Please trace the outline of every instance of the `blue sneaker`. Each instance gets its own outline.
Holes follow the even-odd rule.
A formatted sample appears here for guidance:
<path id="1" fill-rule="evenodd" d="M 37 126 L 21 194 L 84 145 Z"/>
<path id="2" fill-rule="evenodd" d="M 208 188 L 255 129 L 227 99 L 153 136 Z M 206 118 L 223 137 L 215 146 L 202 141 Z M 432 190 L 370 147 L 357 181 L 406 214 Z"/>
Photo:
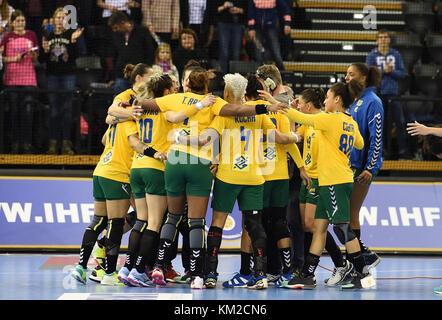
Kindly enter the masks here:
<path id="1" fill-rule="evenodd" d="M 129 285 L 129 282 L 127 278 L 128 278 L 130 271 L 127 267 L 122 267 L 119 272 L 118 275 L 118 279 L 126 285 Z"/>
<path id="2" fill-rule="evenodd" d="M 253 290 L 258 290 L 267 289 L 268 287 L 268 283 L 266 275 L 259 275 L 261 276 L 253 277 L 252 280 L 247 284 L 247 288 Z"/>
<path id="3" fill-rule="evenodd" d="M 81 265 L 77 265 L 73 271 L 71 272 L 71 276 L 78 281 L 83 284 L 86 284 L 86 281 L 87 269 L 83 268 Z"/>
<path id="4" fill-rule="evenodd" d="M 138 287 L 149 287 L 153 286 L 153 284 L 150 280 L 146 273 L 142 273 L 138 272 L 136 268 L 133 268 L 130 272 L 127 278 L 127 281 L 130 285 Z"/>
<path id="5" fill-rule="evenodd" d="M 239 273 L 236 273 L 231 280 L 229 280 L 222 283 L 223 287 L 228 288 L 243 287 L 247 287 L 248 283 L 252 280 L 253 276 L 252 274 L 248 275 L 244 275 Z"/>
<path id="6" fill-rule="evenodd" d="M 276 280 L 275 286 L 279 288 L 282 287 L 290 281 L 293 275 L 293 271 L 289 271 L 291 272 L 281 274 L 281 275 L 277 281 Z"/>
<path id="7" fill-rule="evenodd" d="M 205 282 L 206 288 L 216 288 L 217 280 L 217 274 L 212 272 L 205 276 Z"/>

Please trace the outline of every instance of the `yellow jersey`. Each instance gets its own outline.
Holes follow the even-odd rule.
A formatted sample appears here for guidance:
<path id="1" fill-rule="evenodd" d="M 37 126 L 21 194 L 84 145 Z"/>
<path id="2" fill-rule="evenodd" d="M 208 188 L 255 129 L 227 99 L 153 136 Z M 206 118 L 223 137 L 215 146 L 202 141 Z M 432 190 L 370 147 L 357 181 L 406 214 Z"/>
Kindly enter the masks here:
<path id="1" fill-rule="evenodd" d="M 135 91 L 131 88 L 128 89 L 122 92 L 116 96 L 115 97 L 113 101 L 114 102 L 116 102 L 127 101 L 131 99 L 131 95 L 137 96 L 136 95 Z"/>
<path id="2" fill-rule="evenodd" d="M 211 124 L 212 120 L 218 115 L 221 109 L 227 102 L 221 98 L 217 97 L 216 102 L 211 107 L 203 108 L 194 115 L 179 123 L 173 124 L 173 128 L 179 131 L 183 135 L 195 136 L 196 137 Z M 183 110 L 187 106 L 198 103 L 206 96 L 190 92 L 186 93 L 177 93 L 154 99 L 162 112 Z M 172 142 L 171 149 L 179 151 L 212 161 L 211 150 L 201 150 L 203 147 L 190 145 L 184 145 L 173 143 Z"/>
<path id="3" fill-rule="evenodd" d="M 105 136 L 106 141 L 105 144 L 105 148 L 95 169 L 93 175 L 98 176 L 125 183 L 129 183 L 129 177 L 134 151 L 128 141 L 128 137 L 137 133 L 136 123 L 132 121 L 126 121 L 119 123 L 110 125 L 106 131 Z"/>
<path id="4" fill-rule="evenodd" d="M 169 133 L 172 128 L 172 124 L 166 120 L 166 116 L 165 113 L 157 111 L 144 111 L 142 115 L 138 117 L 139 119 L 136 123 L 138 135 L 139 138 L 144 144 L 153 148 L 159 152 L 168 152 L 172 142 L 167 139 Z M 165 167 L 164 162 L 142 154 L 135 152 L 132 164 L 132 168 L 150 168 L 164 171 Z"/>
<path id="5" fill-rule="evenodd" d="M 333 113 L 305 114 L 290 108 L 286 114 L 288 118 L 296 122 L 312 126 L 318 132 L 317 136 L 318 140 L 318 163 L 317 165 L 319 186 L 333 185 L 353 182 L 353 172 L 350 167 L 349 161 L 349 157 L 353 147 L 360 150 L 365 145 L 357 124 L 348 113 L 337 112 Z"/>
<path id="6" fill-rule="evenodd" d="M 221 154 L 217 173 L 216 177 L 222 181 L 230 184 L 253 185 L 259 185 L 265 182 L 259 165 L 263 163 L 262 154 L 263 156 L 262 143 L 263 132 L 270 129 L 275 129 L 274 124 L 267 115 L 255 115 L 253 116 L 233 116 L 225 117 L 217 116 L 210 125 L 209 127 L 215 129 L 219 134 L 221 138 Z"/>
<path id="7" fill-rule="evenodd" d="M 303 163 L 306 170 L 310 177 L 317 179 L 318 177 L 317 165 L 318 157 L 318 133 L 312 126 L 302 125 L 296 130 L 303 136 Z"/>

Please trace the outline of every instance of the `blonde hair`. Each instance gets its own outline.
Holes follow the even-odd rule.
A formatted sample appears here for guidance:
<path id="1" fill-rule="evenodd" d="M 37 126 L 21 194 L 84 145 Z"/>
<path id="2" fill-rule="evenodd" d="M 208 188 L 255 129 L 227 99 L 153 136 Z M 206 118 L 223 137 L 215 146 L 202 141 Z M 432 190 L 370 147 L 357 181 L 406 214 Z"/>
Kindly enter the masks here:
<path id="1" fill-rule="evenodd" d="M 229 91 L 233 96 L 236 99 L 241 99 L 244 97 L 246 90 L 248 82 L 247 79 L 238 73 L 234 73 L 236 74 L 226 74 L 223 78 L 225 82 L 225 90 Z"/>
<path id="2" fill-rule="evenodd" d="M 258 70 L 264 77 L 268 77 L 272 79 L 275 82 L 276 86 L 281 85 L 282 83 L 282 78 L 279 70 L 276 66 L 271 64 L 266 64 L 268 65 L 263 65 L 258 68 Z"/>
<path id="3" fill-rule="evenodd" d="M 162 43 L 157 47 L 155 55 L 155 62 L 153 63 L 157 64 L 160 62 L 159 57 L 159 55 L 160 51 L 165 50 L 169 52 L 169 62 L 171 66 L 173 65 L 172 56 L 171 46 L 169 44 L 165 43 Z"/>
<path id="4" fill-rule="evenodd" d="M 155 73 L 147 79 L 147 81 L 139 84 L 134 87 L 134 90 L 136 94 L 136 97 L 142 99 L 155 98 L 163 96 L 165 90 L 171 88 L 173 84 L 172 80 L 168 74 L 164 73 Z"/>

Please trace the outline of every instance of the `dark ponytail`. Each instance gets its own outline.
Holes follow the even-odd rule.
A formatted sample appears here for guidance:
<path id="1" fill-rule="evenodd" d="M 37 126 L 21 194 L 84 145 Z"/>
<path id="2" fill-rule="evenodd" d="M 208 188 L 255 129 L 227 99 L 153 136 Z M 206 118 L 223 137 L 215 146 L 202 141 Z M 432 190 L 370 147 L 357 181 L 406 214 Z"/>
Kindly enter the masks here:
<path id="1" fill-rule="evenodd" d="M 303 90 L 300 95 L 302 96 L 303 100 L 307 103 L 311 102 L 316 109 L 320 109 L 323 108 L 324 104 L 323 103 L 325 99 L 325 93 L 323 89 L 321 88 L 310 88 Z"/>
<path id="2" fill-rule="evenodd" d="M 123 72 L 124 78 L 130 80 L 131 84 L 134 84 L 137 75 L 143 76 L 147 73 L 149 72 L 150 67 L 147 65 L 143 63 L 138 63 L 137 65 L 129 64 L 126 65 Z"/>
<path id="3" fill-rule="evenodd" d="M 375 66 L 370 66 L 370 67 L 365 63 L 360 62 L 352 63 L 352 67 L 354 65 L 363 76 L 366 76 L 366 84 L 365 82 L 366 87 L 379 87 L 379 86 L 381 82 L 382 74 L 379 68 Z"/>
<path id="4" fill-rule="evenodd" d="M 347 83 L 341 82 L 339 82 L 333 85 L 330 89 L 334 94 L 336 96 L 340 96 L 343 102 L 343 108 L 348 109 L 355 100 L 357 98 L 361 95 L 364 89 L 363 85 L 359 82 L 354 79 Z"/>

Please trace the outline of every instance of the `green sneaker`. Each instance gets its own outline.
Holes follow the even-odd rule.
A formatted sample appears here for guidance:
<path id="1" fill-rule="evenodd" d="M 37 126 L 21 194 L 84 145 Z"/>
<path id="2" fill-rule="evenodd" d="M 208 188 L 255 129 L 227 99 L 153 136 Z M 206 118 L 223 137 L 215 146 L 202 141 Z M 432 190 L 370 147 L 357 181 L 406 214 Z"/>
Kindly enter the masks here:
<path id="1" fill-rule="evenodd" d="M 174 280 L 176 283 L 185 284 L 190 284 L 191 282 L 191 276 L 189 271 L 186 271 L 184 275 L 183 276 L 175 277 Z"/>
<path id="2" fill-rule="evenodd" d="M 124 286 L 125 284 L 118 279 L 118 275 L 116 271 L 110 274 L 104 273 L 101 282 L 102 285 L 115 286 Z"/>
<path id="3" fill-rule="evenodd" d="M 106 255 L 105 247 L 103 246 L 98 245 L 98 243 L 95 244 L 92 254 L 94 259 L 94 260 L 97 264 L 99 266 L 102 268 L 104 268 Z"/>
<path id="4" fill-rule="evenodd" d="M 77 265 L 73 271 L 71 272 L 71 276 L 78 281 L 83 284 L 86 284 L 87 269 L 83 268 L 81 265 Z"/>
<path id="5" fill-rule="evenodd" d="M 89 279 L 96 282 L 101 283 L 101 281 L 105 272 L 104 269 L 99 266 L 97 266 L 97 267 L 93 269 L 89 277 Z"/>
<path id="6" fill-rule="evenodd" d="M 433 292 L 436 294 L 442 294 L 442 286 L 441 286 L 434 288 Z"/>

